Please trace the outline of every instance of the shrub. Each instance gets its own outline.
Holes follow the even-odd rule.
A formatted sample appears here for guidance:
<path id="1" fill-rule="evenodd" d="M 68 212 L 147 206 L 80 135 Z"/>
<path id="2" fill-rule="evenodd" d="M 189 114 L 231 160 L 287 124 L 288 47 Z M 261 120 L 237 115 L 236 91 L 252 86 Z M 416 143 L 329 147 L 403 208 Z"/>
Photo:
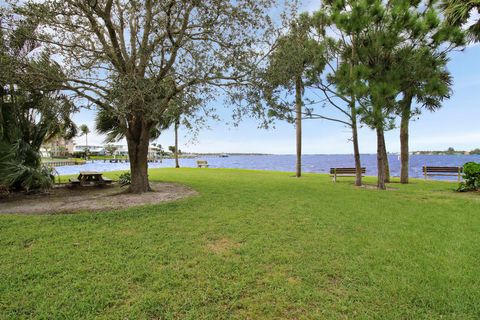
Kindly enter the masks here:
<path id="1" fill-rule="evenodd" d="M 2 181 L 8 189 L 15 190 L 24 190 L 28 192 L 35 191 L 44 191 L 51 188 L 54 182 L 54 173 L 51 167 L 42 166 L 38 168 L 34 168 L 20 164 L 11 163 L 5 167 L 6 171 L 2 177 Z"/>
<path id="2" fill-rule="evenodd" d="M 83 151 L 75 151 L 77 152 L 73 152 L 72 157 L 75 158 L 79 158 L 84 159 L 86 157 L 86 153 Z"/>
<path id="3" fill-rule="evenodd" d="M 131 173 L 129 172 L 124 172 L 126 173 L 122 173 L 119 177 L 119 181 L 118 181 L 121 187 L 123 187 L 131 184 Z"/>
<path id="4" fill-rule="evenodd" d="M 26 143 L 20 141 L 12 145 L 4 143 L 0 143 L 0 184 L 5 189 L 11 191 L 25 191 L 29 192 L 36 191 L 44 191 L 51 188 L 54 182 L 54 169 L 48 167 L 41 164 L 39 153 Z"/>
<path id="5" fill-rule="evenodd" d="M 467 162 L 463 167 L 463 177 L 465 181 L 466 182 L 462 182 L 457 190 L 461 192 L 474 191 L 478 190 L 480 187 L 480 163 L 471 162 Z"/>

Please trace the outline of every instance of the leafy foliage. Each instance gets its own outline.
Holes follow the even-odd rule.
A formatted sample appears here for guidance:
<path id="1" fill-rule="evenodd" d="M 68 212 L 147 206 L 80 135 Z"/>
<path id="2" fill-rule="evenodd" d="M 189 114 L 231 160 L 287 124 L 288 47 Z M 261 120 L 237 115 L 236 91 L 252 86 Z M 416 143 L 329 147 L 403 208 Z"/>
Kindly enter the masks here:
<path id="1" fill-rule="evenodd" d="M 81 133 L 81 135 L 88 135 L 90 133 L 90 129 L 89 128 L 86 124 L 82 124 L 79 128 L 79 129 Z"/>
<path id="2" fill-rule="evenodd" d="M 335 72 L 327 79 L 341 95 L 354 98 L 359 107 L 357 111 L 363 123 L 377 132 L 377 150 L 379 158 L 378 179 L 378 188 L 385 189 L 384 180 L 388 180 L 388 161 L 385 143 L 384 132 L 394 128 L 396 116 L 400 113 L 404 119 L 410 120 L 412 101 L 416 100 L 423 107 L 432 110 L 440 107 L 442 100 L 449 97 L 451 80 L 445 66 L 447 61 L 444 51 L 464 44 L 464 34 L 460 28 L 443 23 L 437 1 L 393 1 L 371 0 L 367 1 L 345 0 L 323 0 L 322 9 L 314 15 L 318 28 L 327 27 L 340 36 L 338 40 L 333 39 L 341 58 L 331 62 L 336 68 Z"/>
<path id="3" fill-rule="evenodd" d="M 475 10 L 478 18 L 480 11 L 480 1 L 476 0 L 444 0 L 442 4 L 447 21 L 451 24 L 457 26 L 462 25 L 466 25 L 470 19 L 475 17 Z M 473 41 L 480 41 L 480 19 L 477 18 L 468 28 L 469 35 Z"/>
<path id="4" fill-rule="evenodd" d="M 136 192 L 149 191 L 146 166 L 149 139 L 152 132 L 163 126 L 172 114 L 171 109 L 176 107 L 174 100 L 186 95 L 193 97 L 200 103 L 188 104 L 188 110 L 182 110 L 182 114 L 195 114 L 208 101 L 217 97 L 219 88 L 229 88 L 224 91 L 231 95 L 242 94 L 242 87 L 248 84 L 248 80 L 265 54 L 263 47 L 270 34 L 271 21 L 267 11 L 275 3 L 271 0 L 142 1 L 78 1 L 48 0 L 40 2 L 29 0 L 13 6 L 16 13 L 38 21 L 43 32 L 38 36 L 46 51 L 57 54 L 64 62 L 64 67 L 68 76 L 60 79 L 63 85 L 77 96 L 105 113 L 100 119 L 107 119 L 111 125 L 106 128 L 114 137 L 125 136 L 131 149 L 132 178 L 142 180 L 132 184 Z"/>
<path id="5" fill-rule="evenodd" d="M 40 146 L 46 141 L 55 137 L 60 136 L 68 139 L 76 135 L 77 128 L 70 118 L 70 114 L 74 111 L 75 107 L 71 100 L 60 91 L 61 85 L 56 81 L 46 81 L 53 73 L 57 79 L 63 76 L 59 65 L 50 60 L 45 54 L 32 58 L 29 53 L 37 47 L 32 39 L 36 26 L 23 21 L 18 28 L 7 32 L 0 28 L 0 83 L 0 184 L 9 189 L 20 190 L 46 189 L 52 186 L 52 170 L 42 166 L 40 158 Z M 37 72 L 31 70 L 41 70 L 42 76 Z"/>
<path id="6" fill-rule="evenodd" d="M 113 156 L 116 152 L 118 149 L 118 147 L 112 144 L 109 144 L 104 147 L 106 153 L 109 155 Z"/>
<path id="7" fill-rule="evenodd" d="M 119 175 L 119 179 L 118 181 L 121 187 L 127 186 L 131 184 L 131 173 L 129 172 L 125 172 Z"/>
<path id="8" fill-rule="evenodd" d="M 463 177 L 465 181 L 466 182 L 462 182 L 457 190 L 458 191 L 462 192 L 473 191 L 480 189 L 480 163 L 471 162 L 467 162 L 463 167 Z"/>
<path id="9" fill-rule="evenodd" d="M 106 135 L 105 142 L 110 143 L 116 142 L 126 137 L 126 132 L 125 128 L 122 124 L 123 121 L 121 115 L 120 117 L 112 114 L 105 110 L 100 109 L 97 114 L 95 120 L 95 129 L 98 133 Z M 150 128 L 150 139 L 153 140 L 158 138 L 163 130 L 168 129 L 174 121 L 173 116 L 163 117 L 162 122 L 158 123 Z"/>
<path id="10" fill-rule="evenodd" d="M 27 192 L 33 190 L 45 190 L 51 188 L 54 181 L 54 169 L 48 167 L 40 164 L 38 151 L 34 150 L 29 144 L 20 141 L 15 144 L 11 145 L 4 143 L 0 143 L 0 154 L 3 154 L 0 158 L 0 184 L 1 184 L 12 190 L 26 190 Z"/>
<path id="11" fill-rule="evenodd" d="M 317 41 L 310 35 L 312 27 L 311 18 L 308 14 L 304 13 L 294 20 L 290 22 L 290 28 L 288 33 L 277 40 L 275 49 L 271 55 L 269 61 L 268 66 L 264 73 L 264 82 L 263 90 L 264 96 L 269 108 L 268 116 L 294 122 L 296 116 L 293 115 L 295 102 L 287 100 L 289 96 L 294 96 L 293 92 L 300 89 L 303 95 L 305 86 L 309 84 L 309 79 L 323 70 L 325 65 L 325 58 L 323 44 Z"/>

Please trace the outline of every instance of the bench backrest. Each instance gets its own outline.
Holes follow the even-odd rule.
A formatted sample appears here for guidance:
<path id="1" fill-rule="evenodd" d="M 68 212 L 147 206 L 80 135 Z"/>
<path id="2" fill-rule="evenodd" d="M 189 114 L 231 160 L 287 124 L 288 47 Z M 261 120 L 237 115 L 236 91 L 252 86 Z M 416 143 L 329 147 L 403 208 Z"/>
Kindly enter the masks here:
<path id="1" fill-rule="evenodd" d="M 200 165 L 205 165 L 209 163 L 205 160 L 197 160 L 197 164 Z"/>
<path id="2" fill-rule="evenodd" d="M 330 174 L 356 174 L 356 168 L 330 168 Z M 361 171 L 363 174 L 366 173 L 366 168 L 362 166 Z"/>
<path id="3" fill-rule="evenodd" d="M 448 166 L 443 167 L 439 166 L 423 166 L 423 172 L 428 173 L 458 173 L 463 171 L 463 168 L 461 167 L 456 167 Z"/>

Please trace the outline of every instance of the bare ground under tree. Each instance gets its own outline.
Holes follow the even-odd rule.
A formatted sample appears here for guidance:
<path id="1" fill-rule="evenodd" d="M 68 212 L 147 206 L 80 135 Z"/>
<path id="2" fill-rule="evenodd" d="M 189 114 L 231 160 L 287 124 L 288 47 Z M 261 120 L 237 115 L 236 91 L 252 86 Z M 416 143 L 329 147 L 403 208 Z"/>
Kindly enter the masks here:
<path id="1" fill-rule="evenodd" d="M 117 185 L 101 188 L 92 188 L 88 187 L 80 188 L 73 188 L 60 187 L 52 189 L 48 194 L 24 195 L 26 194 L 14 194 L 7 197 L 0 198 L 0 214 L 39 214 L 72 213 L 82 211 L 105 211 L 142 205 L 153 204 L 180 199 L 198 194 L 195 190 L 183 185 L 172 183 L 151 183 L 151 186 L 154 191 L 141 194 L 137 194 L 125 193 L 126 190 Z"/>

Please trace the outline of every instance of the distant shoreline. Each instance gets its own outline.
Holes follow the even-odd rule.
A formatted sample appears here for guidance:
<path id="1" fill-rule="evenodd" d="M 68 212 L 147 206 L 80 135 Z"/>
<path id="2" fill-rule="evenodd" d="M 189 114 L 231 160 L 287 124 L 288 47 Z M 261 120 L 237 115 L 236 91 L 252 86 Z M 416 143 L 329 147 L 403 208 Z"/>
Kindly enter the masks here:
<path id="1" fill-rule="evenodd" d="M 232 156 L 294 156 L 296 155 L 293 153 L 235 153 L 185 153 L 181 155 L 188 156 L 219 156 L 223 155 Z M 432 152 L 422 151 L 410 152 L 410 156 L 425 155 L 435 155 L 454 156 L 477 155 L 479 154 L 466 153 L 462 153 L 458 152 L 452 154 L 450 153 L 431 151 Z M 306 153 L 301 155 L 304 156 L 353 156 L 353 153 Z M 401 153 L 393 152 L 387 154 L 390 156 L 399 156 Z M 360 155 L 376 155 L 376 153 L 363 153 Z"/>

